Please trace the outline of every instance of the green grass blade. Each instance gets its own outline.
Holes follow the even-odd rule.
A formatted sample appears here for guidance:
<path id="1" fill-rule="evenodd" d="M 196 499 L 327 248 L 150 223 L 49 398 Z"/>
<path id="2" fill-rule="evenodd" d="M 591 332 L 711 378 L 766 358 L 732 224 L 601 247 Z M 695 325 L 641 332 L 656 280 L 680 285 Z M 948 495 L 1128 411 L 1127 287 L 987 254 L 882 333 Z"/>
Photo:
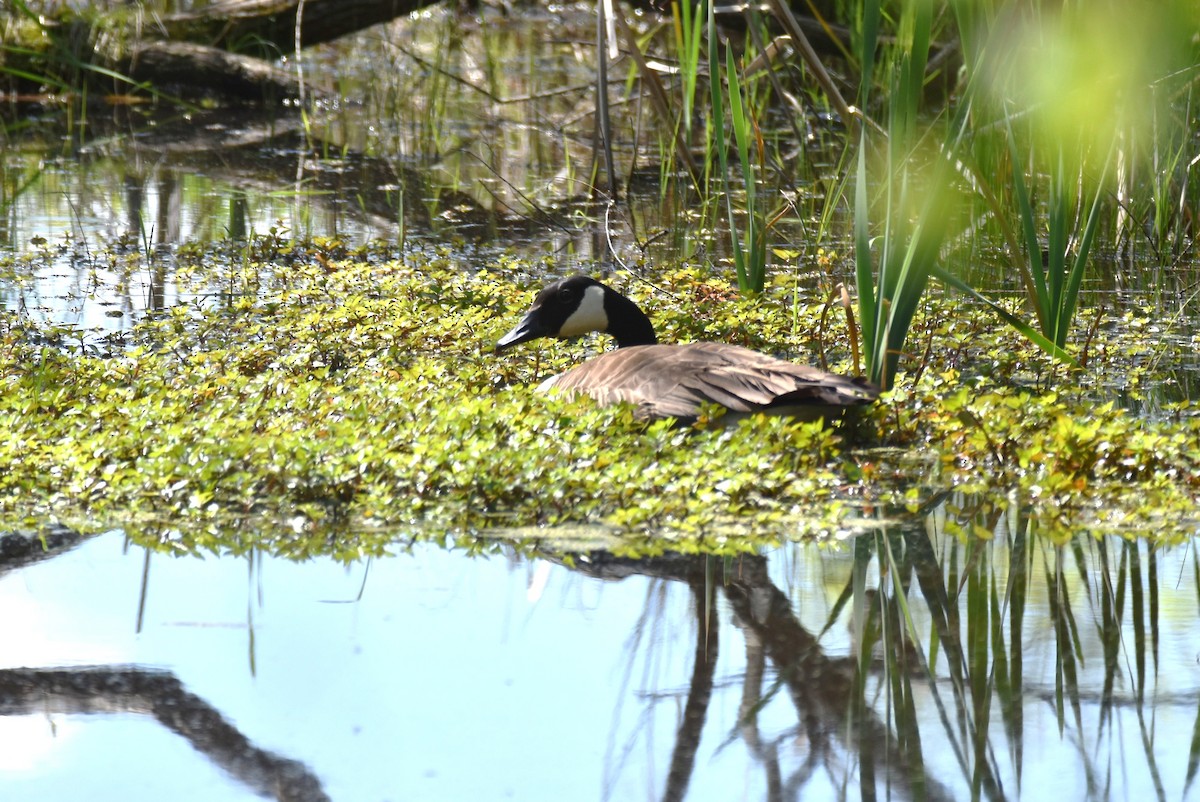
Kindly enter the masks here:
<path id="1" fill-rule="evenodd" d="M 696 87 L 698 83 L 700 50 L 704 20 L 703 7 L 698 3 L 694 6 L 687 0 L 682 0 L 672 4 L 676 38 L 676 47 L 679 54 L 680 70 L 682 81 L 682 127 L 690 135 L 695 104 Z"/>
<path id="2" fill-rule="evenodd" d="M 867 376 L 874 376 L 877 353 L 877 317 L 879 300 L 876 293 L 869 235 L 866 163 L 867 140 L 865 130 L 860 133 L 860 139 L 856 170 L 854 203 L 855 211 L 854 230 L 856 277 L 862 345 L 866 358 Z"/>
<path id="3" fill-rule="evenodd" d="M 1062 300 L 1062 320 L 1069 326 L 1075 315 L 1079 292 L 1086 269 L 1091 248 L 1100 217 L 1100 202 L 1103 195 L 1103 187 L 1107 174 L 1107 165 L 1110 160 L 1106 159 L 1106 167 L 1099 186 L 1094 194 L 1086 223 L 1081 237 Z M 1062 334 L 1062 341 L 1056 341 L 1060 345 L 1065 344 L 1066 330 Z"/>
<path id="4" fill-rule="evenodd" d="M 726 172 L 727 164 L 724 129 L 724 96 L 720 70 L 720 64 L 717 54 L 717 37 L 713 10 L 710 4 L 708 15 L 708 57 L 710 73 L 710 85 L 712 125 L 711 125 L 713 145 L 718 157 L 719 165 L 723 176 Z"/>
<path id="5" fill-rule="evenodd" d="M 749 253 L 743 252 L 738 271 L 739 286 L 742 291 L 759 292 L 763 287 L 756 281 L 758 269 L 754 255 L 759 238 L 756 230 L 758 219 L 755 175 L 750 155 L 751 122 L 745 106 L 745 102 L 732 48 L 727 48 L 726 53 L 726 73 L 729 84 L 730 120 L 742 174 L 745 199 L 746 227 L 744 241 Z"/>
<path id="6" fill-rule="evenodd" d="M 1048 236 L 1045 260 L 1048 328 L 1043 332 L 1061 346 L 1065 340 L 1067 322 L 1062 318 L 1063 286 L 1066 269 L 1065 263 L 1070 227 L 1070 194 L 1067 190 L 1063 152 L 1060 144 L 1056 164 L 1051 179 L 1048 201 Z"/>
<path id="7" fill-rule="evenodd" d="M 881 14 L 881 3 L 877 0 L 868 0 L 863 2 L 859 59 L 860 81 L 858 104 L 860 108 L 865 109 L 869 108 L 869 98 L 871 89 L 873 85 L 873 74 L 875 63 L 875 54 L 878 44 L 878 33 Z"/>
<path id="8" fill-rule="evenodd" d="M 1043 264 L 1036 231 L 1035 215 L 1021 166 L 1021 162 L 1010 120 L 1007 116 L 1005 120 L 1008 131 L 1008 139 L 1012 168 L 1013 190 L 1017 201 L 1028 258 L 1029 270 L 1037 294 L 1030 299 L 1034 304 L 1037 317 L 1043 331 L 1049 331 L 1047 316 L 1050 304 L 1046 283 L 1045 268 Z"/>
<path id="9" fill-rule="evenodd" d="M 921 103 L 930 42 L 932 18 L 932 4 L 924 2 L 904 4 L 899 38 L 904 44 L 895 85 L 890 97 L 891 121 L 889 128 L 889 143 L 898 147 L 904 147 L 915 139 L 915 128 Z"/>
<path id="10" fill-rule="evenodd" d="M 725 186 L 725 204 L 732 245 L 732 251 L 739 290 L 745 290 L 745 267 L 728 185 L 728 157 L 724 130 L 725 122 L 724 112 L 725 104 L 720 61 L 717 54 L 718 41 L 716 32 L 714 12 L 710 4 L 708 20 L 708 52 L 710 76 L 712 127 L 714 146 L 717 153 L 722 182 Z"/>

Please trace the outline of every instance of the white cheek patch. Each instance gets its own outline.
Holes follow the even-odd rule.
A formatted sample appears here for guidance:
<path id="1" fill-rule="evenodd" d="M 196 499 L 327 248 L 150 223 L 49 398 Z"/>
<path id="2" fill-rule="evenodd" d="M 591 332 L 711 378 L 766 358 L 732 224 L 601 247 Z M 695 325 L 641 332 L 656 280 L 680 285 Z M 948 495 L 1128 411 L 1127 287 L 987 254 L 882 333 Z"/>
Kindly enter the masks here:
<path id="1" fill-rule="evenodd" d="M 557 333 L 558 337 L 574 337 L 592 331 L 606 332 L 608 325 L 608 320 L 604 305 L 605 294 L 603 288 L 596 286 L 591 286 L 584 293 L 576 310 L 564 322 Z"/>

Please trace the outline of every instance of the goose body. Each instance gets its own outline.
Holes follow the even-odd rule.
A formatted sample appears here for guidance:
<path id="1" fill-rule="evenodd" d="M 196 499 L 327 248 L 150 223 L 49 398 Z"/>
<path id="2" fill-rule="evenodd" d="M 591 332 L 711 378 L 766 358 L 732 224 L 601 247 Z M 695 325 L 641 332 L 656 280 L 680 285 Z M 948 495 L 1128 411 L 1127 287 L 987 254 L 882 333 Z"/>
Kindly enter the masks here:
<path id="1" fill-rule="evenodd" d="M 809 366 L 796 364 L 731 344 L 706 342 L 678 345 L 659 345 L 650 320 L 634 302 L 607 286 L 580 274 L 552 283 L 540 291 L 521 321 L 496 344 L 497 351 L 541 337 L 574 337 L 594 330 L 612 335 L 618 346 L 544 382 L 541 388 L 574 394 L 586 394 L 602 404 L 626 402 L 636 405 L 638 417 L 696 419 L 704 403 L 720 405 L 735 413 L 769 412 L 792 415 L 806 420 L 840 417 L 846 410 L 874 402 L 879 390 L 864 381 L 831 374 Z"/>

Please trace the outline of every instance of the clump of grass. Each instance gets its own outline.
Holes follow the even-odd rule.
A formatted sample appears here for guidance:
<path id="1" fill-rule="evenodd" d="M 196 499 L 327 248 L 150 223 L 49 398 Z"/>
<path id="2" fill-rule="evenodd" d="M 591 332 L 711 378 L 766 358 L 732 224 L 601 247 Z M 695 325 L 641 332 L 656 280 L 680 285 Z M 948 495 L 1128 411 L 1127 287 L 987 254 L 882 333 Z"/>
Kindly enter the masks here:
<path id="1" fill-rule="evenodd" d="M 1091 256 L 1106 229 L 1115 240 L 1124 236 L 1117 221 L 1128 220 L 1129 203 L 1111 203 L 1115 186 L 1127 192 L 1143 158 L 1137 143 L 1159 138 L 1170 126 L 1151 132 L 1153 120 L 1182 119 L 1158 107 L 1156 88 L 1194 70 L 1194 49 L 1180 32 L 1196 22 L 1194 7 L 1168 2 L 1156 16 L 1125 6 L 1082 9 L 1035 4 L 1019 16 L 1003 3 L 955 5 L 963 38 L 966 76 L 962 103 L 973 121 L 958 155 L 964 173 L 1007 246 L 1011 268 L 1020 279 L 1033 324 L 981 295 L 960 279 L 937 271 L 946 282 L 983 300 L 1045 351 L 1068 365 L 1077 363 L 1068 346 L 1080 312 L 1079 295 Z M 1146 208 L 1144 200 L 1132 200 L 1132 208 Z M 1108 211 L 1115 224 L 1101 225 Z"/>
<path id="2" fill-rule="evenodd" d="M 895 383 L 910 326 L 938 256 L 946 232 L 951 195 L 945 151 L 934 156 L 932 174 L 925 174 L 916 156 L 921 132 L 917 128 L 932 22 L 931 9 L 925 2 L 906 5 L 901 18 L 902 36 L 888 52 L 893 80 L 889 95 L 887 138 L 878 149 L 883 155 L 874 170 L 869 170 L 869 157 L 875 143 L 867 125 L 860 129 L 854 186 L 854 224 L 856 275 L 863 348 L 869 380 L 886 389 Z M 871 80 L 882 8 L 879 2 L 865 3 L 863 34 L 860 59 L 864 72 L 859 101 L 865 107 L 870 105 Z M 882 232 L 874 236 L 871 228 L 872 208 L 880 209 Z M 881 199 L 872 205 L 870 198 L 875 190 Z"/>

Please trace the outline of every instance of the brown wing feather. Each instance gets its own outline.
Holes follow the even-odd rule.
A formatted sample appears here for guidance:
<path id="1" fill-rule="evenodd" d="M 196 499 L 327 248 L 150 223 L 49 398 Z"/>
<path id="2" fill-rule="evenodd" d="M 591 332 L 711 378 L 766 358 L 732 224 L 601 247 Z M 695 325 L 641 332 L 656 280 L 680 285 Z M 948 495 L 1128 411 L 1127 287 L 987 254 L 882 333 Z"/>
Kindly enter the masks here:
<path id="1" fill-rule="evenodd" d="M 735 412 L 748 412 L 780 405 L 812 405 L 837 410 L 874 401 L 878 391 L 866 383 L 778 359 L 740 347 L 721 343 L 699 343 L 684 345 L 657 345 L 628 347 L 607 352 L 544 383 L 563 392 L 587 394 L 600 403 L 628 402 L 639 406 L 639 414 L 648 417 L 695 418 L 704 402 L 719 404 Z"/>

